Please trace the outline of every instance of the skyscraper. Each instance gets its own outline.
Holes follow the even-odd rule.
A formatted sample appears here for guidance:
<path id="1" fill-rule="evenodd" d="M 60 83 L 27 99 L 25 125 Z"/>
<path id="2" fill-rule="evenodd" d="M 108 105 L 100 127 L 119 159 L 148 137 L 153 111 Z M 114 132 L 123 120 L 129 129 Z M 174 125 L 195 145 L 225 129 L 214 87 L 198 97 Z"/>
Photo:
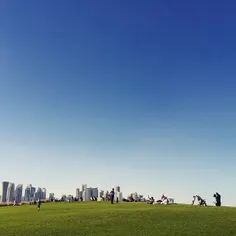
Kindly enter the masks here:
<path id="1" fill-rule="evenodd" d="M 115 189 L 115 198 L 118 198 L 118 200 L 122 200 L 122 193 L 120 191 L 120 186 L 116 186 Z"/>
<path id="2" fill-rule="evenodd" d="M 35 199 L 35 194 L 36 188 L 31 186 L 33 185 L 31 184 L 30 184 L 26 187 L 25 191 L 24 200 L 27 201 L 34 201 Z"/>
<path id="3" fill-rule="evenodd" d="M 3 181 L 2 184 L 2 202 L 7 202 L 7 193 L 9 182 L 5 181 Z"/>
<path id="4" fill-rule="evenodd" d="M 115 188 L 115 192 L 120 192 L 120 186 L 116 186 Z"/>
<path id="5" fill-rule="evenodd" d="M 79 199 L 80 197 L 80 189 L 78 187 L 76 190 L 76 198 Z"/>
<path id="6" fill-rule="evenodd" d="M 35 200 L 35 196 L 36 188 L 31 186 L 30 191 L 30 201 L 34 201 Z"/>
<path id="7" fill-rule="evenodd" d="M 99 192 L 99 198 L 105 197 L 104 196 L 104 192 L 105 191 L 101 190 Z"/>
<path id="8" fill-rule="evenodd" d="M 38 199 L 42 200 L 43 198 L 43 196 L 42 189 L 39 187 L 36 192 L 35 195 L 35 200 L 39 200 Z"/>
<path id="9" fill-rule="evenodd" d="M 44 187 L 42 190 L 42 199 L 45 200 L 46 200 L 46 189 Z"/>
<path id="10" fill-rule="evenodd" d="M 81 191 L 79 191 L 78 194 L 78 199 L 80 200 L 83 196 L 83 192 Z"/>
<path id="11" fill-rule="evenodd" d="M 31 190 L 30 186 L 27 186 L 25 190 L 24 197 L 24 201 L 28 202 L 29 200 L 30 202 L 30 188 Z"/>
<path id="12" fill-rule="evenodd" d="M 84 191 L 82 191 L 82 195 L 83 201 L 86 201 L 86 192 Z"/>
<path id="13" fill-rule="evenodd" d="M 91 188 L 91 196 L 94 197 L 98 198 L 98 188 Z"/>
<path id="14" fill-rule="evenodd" d="M 19 203 L 21 202 L 22 198 L 23 185 L 21 184 L 17 185 L 17 186 L 15 190 L 15 201 Z"/>
<path id="15" fill-rule="evenodd" d="M 86 191 L 87 187 L 87 184 L 83 184 L 82 187 L 82 192 Z"/>
<path id="16" fill-rule="evenodd" d="M 49 201 L 54 201 L 55 199 L 54 193 L 50 193 L 49 196 Z"/>
<path id="17" fill-rule="evenodd" d="M 15 187 L 14 183 L 9 183 L 8 185 L 7 194 L 6 201 L 9 202 L 13 202 L 14 200 L 14 195 Z"/>
<path id="18" fill-rule="evenodd" d="M 86 188 L 85 191 L 85 201 L 90 201 L 92 196 L 92 189 L 90 188 Z"/>

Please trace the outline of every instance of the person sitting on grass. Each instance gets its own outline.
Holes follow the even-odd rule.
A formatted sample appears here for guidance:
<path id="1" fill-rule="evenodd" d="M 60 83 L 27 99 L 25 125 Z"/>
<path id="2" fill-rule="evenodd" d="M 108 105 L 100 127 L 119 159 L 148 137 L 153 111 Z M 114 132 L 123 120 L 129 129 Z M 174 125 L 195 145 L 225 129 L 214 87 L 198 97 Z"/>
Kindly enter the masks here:
<path id="1" fill-rule="evenodd" d="M 193 196 L 192 206 L 193 205 L 194 205 L 196 198 L 199 204 L 199 206 L 207 206 L 206 201 L 199 196 L 200 195 L 197 195 Z"/>
<path id="2" fill-rule="evenodd" d="M 149 198 L 151 197 L 148 196 L 149 201 L 148 199 L 147 204 L 153 204 L 155 201 L 153 197 Z"/>
<path id="3" fill-rule="evenodd" d="M 169 202 L 168 203 L 168 198 L 163 194 L 161 198 L 161 202 L 162 200 L 161 204 L 168 204 Z"/>

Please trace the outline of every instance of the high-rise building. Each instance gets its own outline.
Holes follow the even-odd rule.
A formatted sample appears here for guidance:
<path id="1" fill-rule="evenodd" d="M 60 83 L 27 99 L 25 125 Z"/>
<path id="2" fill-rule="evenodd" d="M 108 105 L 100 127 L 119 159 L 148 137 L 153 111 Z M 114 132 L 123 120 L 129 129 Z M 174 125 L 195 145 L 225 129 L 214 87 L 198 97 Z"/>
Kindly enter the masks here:
<path id="1" fill-rule="evenodd" d="M 122 200 L 123 197 L 121 192 L 120 191 L 120 186 L 116 186 L 115 189 L 115 198 L 118 198 L 119 201 Z"/>
<path id="2" fill-rule="evenodd" d="M 35 200 L 35 196 L 36 188 L 31 186 L 30 193 L 30 201 L 34 201 Z"/>
<path id="3" fill-rule="evenodd" d="M 55 199 L 54 193 L 50 193 L 49 196 L 49 201 L 54 201 Z"/>
<path id="4" fill-rule="evenodd" d="M 26 187 L 25 191 L 24 200 L 27 201 L 33 201 L 35 200 L 36 188 L 31 186 L 33 185 L 31 184 L 30 184 Z"/>
<path id="5" fill-rule="evenodd" d="M 61 200 L 64 201 L 66 200 L 66 195 L 62 195 Z"/>
<path id="6" fill-rule="evenodd" d="M 42 200 L 46 200 L 46 189 L 44 187 L 42 190 Z"/>
<path id="7" fill-rule="evenodd" d="M 35 200 L 39 200 L 37 199 L 42 200 L 43 198 L 43 192 L 41 188 L 39 187 L 35 193 Z"/>
<path id="8" fill-rule="evenodd" d="M 79 193 L 79 199 L 83 197 L 83 192 L 81 190 Z"/>
<path id="9" fill-rule="evenodd" d="M 134 195 L 133 196 L 134 200 L 138 200 L 138 193 L 136 192 L 132 194 Z"/>
<path id="10" fill-rule="evenodd" d="M 82 187 L 82 192 L 86 191 L 87 187 L 87 184 L 83 184 Z"/>
<path id="11" fill-rule="evenodd" d="M 79 191 L 81 190 L 78 188 L 76 190 L 76 198 L 79 199 L 82 197 L 83 197 L 83 191 Z"/>
<path id="12" fill-rule="evenodd" d="M 7 195 L 6 200 L 8 202 L 13 202 L 14 200 L 14 195 L 15 187 L 14 183 L 9 183 L 7 191 Z"/>
<path id="13" fill-rule="evenodd" d="M 104 191 L 103 190 L 99 190 L 98 192 L 98 196 L 97 200 L 100 201 L 101 201 L 104 196 Z"/>
<path id="14" fill-rule="evenodd" d="M 123 196 L 122 192 L 119 192 L 118 197 L 118 198 L 120 202 L 123 198 Z"/>
<path id="15" fill-rule="evenodd" d="M 86 192 L 84 191 L 82 191 L 82 195 L 83 201 L 86 201 Z"/>
<path id="16" fill-rule="evenodd" d="M 85 201 L 90 201 L 92 196 L 92 189 L 90 188 L 86 188 L 85 191 Z"/>
<path id="17" fill-rule="evenodd" d="M 76 198 L 79 199 L 80 197 L 79 198 L 80 193 L 80 189 L 78 187 L 76 190 Z"/>
<path id="18" fill-rule="evenodd" d="M 22 198 L 23 185 L 21 184 L 17 185 L 17 186 L 15 190 L 15 201 L 19 203 L 21 202 Z"/>
<path id="19" fill-rule="evenodd" d="M 104 197 L 104 191 L 102 190 L 99 191 L 99 196 L 100 198 Z"/>
<path id="20" fill-rule="evenodd" d="M 116 186 L 115 188 L 115 192 L 120 192 L 120 186 Z"/>
<path id="21" fill-rule="evenodd" d="M 28 188 L 25 189 L 24 197 L 24 201 L 28 202 L 29 200 L 30 202 L 30 189 Z"/>
<path id="22" fill-rule="evenodd" d="M 2 184 L 2 202 L 7 202 L 7 193 L 9 182 L 5 181 L 3 181 Z"/>
<path id="23" fill-rule="evenodd" d="M 94 197 L 98 198 L 98 188 L 91 188 L 91 196 Z"/>
<path id="24" fill-rule="evenodd" d="M 92 197 L 100 198 L 99 197 L 99 195 L 98 188 L 90 188 L 92 187 L 88 188 L 87 185 L 88 184 L 83 184 L 82 186 L 82 190 L 81 192 L 79 188 L 76 189 L 76 198 L 80 199 L 82 197 L 84 201 L 90 201 Z"/>

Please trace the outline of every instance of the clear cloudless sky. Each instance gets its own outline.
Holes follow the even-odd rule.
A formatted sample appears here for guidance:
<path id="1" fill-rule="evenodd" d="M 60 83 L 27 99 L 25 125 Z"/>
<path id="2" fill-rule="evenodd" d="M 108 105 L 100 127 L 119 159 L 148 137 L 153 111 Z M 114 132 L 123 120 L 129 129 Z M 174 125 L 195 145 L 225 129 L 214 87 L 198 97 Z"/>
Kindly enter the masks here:
<path id="1" fill-rule="evenodd" d="M 145 0 L 121 0 L 117 1 L 105 0 L 49 0 L 33 1 L 1 0 L 0 5 L 0 179 L 24 185 L 31 183 L 37 187 L 46 187 L 48 192 L 54 192 L 58 198 L 62 193 L 75 194 L 75 190 L 84 183 L 107 190 L 119 184 L 125 195 L 135 191 L 141 194 L 159 197 L 163 193 L 179 202 L 191 202 L 193 194 L 198 194 L 207 199 L 209 203 L 213 203 L 213 194 L 217 191 L 221 193 L 224 205 L 235 205 L 236 159 L 236 30 L 235 1 Z"/>

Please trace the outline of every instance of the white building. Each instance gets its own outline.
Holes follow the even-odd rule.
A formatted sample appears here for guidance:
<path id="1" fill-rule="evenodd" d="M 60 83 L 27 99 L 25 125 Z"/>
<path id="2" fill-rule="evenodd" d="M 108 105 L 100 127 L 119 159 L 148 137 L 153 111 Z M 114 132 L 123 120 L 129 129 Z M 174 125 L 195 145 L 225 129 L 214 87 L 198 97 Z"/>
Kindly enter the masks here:
<path id="1" fill-rule="evenodd" d="M 91 196 L 94 197 L 98 198 L 98 188 L 91 188 Z"/>
<path id="2" fill-rule="evenodd" d="M 83 184 L 82 187 L 82 192 L 86 191 L 87 187 L 87 184 Z"/>
<path id="3" fill-rule="evenodd" d="M 136 192 L 134 193 L 132 194 L 134 195 L 132 195 L 135 201 L 136 200 L 137 202 L 138 198 L 138 193 Z"/>
<path id="4" fill-rule="evenodd" d="M 46 189 L 44 187 L 42 190 L 42 200 L 46 200 Z"/>
<path id="5" fill-rule="evenodd" d="M 102 190 L 100 190 L 98 194 L 98 201 L 101 201 L 104 196 L 104 191 Z"/>
<path id="6" fill-rule="evenodd" d="M 120 191 L 120 186 L 116 186 L 115 189 L 115 196 L 114 194 L 115 199 L 119 198 L 118 199 L 120 202 L 123 198 L 123 196 L 121 192 Z"/>
<path id="7" fill-rule="evenodd" d="M 83 197 L 83 191 L 79 191 L 81 190 L 78 188 L 76 190 L 76 198 L 79 199 L 82 197 Z M 85 198 L 84 197 L 84 199 L 85 199 Z"/>
<path id="8" fill-rule="evenodd" d="M 121 192 L 115 192 L 115 196 L 114 196 L 116 200 L 117 196 L 119 201 L 121 201 L 123 198 L 123 196 Z"/>
<path id="9" fill-rule="evenodd" d="M 79 199 L 80 197 L 80 189 L 78 187 L 76 190 L 76 198 Z"/>
<path id="10" fill-rule="evenodd" d="M 7 191 L 7 197 L 6 198 L 7 202 L 13 202 L 14 200 L 14 195 L 15 187 L 14 183 L 9 183 Z"/>
<path id="11" fill-rule="evenodd" d="M 90 188 L 86 188 L 85 193 L 85 201 L 90 201 L 92 196 L 92 189 Z"/>
<path id="12" fill-rule="evenodd" d="M 83 184 L 82 186 L 82 190 L 81 192 L 79 188 L 76 189 L 76 198 L 79 199 L 82 197 L 83 199 L 83 201 L 90 201 L 92 197 L 96 197 L 98 200 L 99 196 L 99 193 L 98 188 L 93 188 L 89 187 L 88 189 L 87 184 Z"/>
<path id="13" fill-rule="evenodd" d="M 86 192 L 84 191 L 83 190 L 82 195 L 83 201 L 86 201 Z"/>
<path id="14" fill-rule="evenodd" d="M 115 192 L 120 192 L 120 186 L 116 186 L 115 188 Z"/>

